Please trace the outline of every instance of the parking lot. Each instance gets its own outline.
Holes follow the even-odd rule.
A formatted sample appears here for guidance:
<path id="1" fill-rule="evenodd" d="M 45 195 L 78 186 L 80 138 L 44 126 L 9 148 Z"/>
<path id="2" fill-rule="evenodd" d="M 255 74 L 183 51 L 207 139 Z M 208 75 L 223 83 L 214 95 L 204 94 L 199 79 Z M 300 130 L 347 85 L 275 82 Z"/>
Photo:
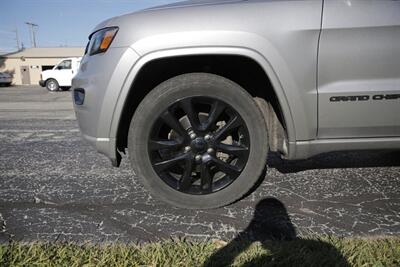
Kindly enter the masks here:
<path id="1" fill-rule="evenodd" d="M 400 235 L 400 152 L 393 151 L 332 153 L 315 157 L 306 161 L 287 162 L 274 155 L 270 155 L 266 177 L 261 186 L 245 199 L 227 207 L 213 210 L 201 211 L 186 210 L 172 207 L 153 198 L 138 182 L 126 159 L 120 168 L 113 168 L 108 159 L 98 153 L 81 139 L 73 111 L 70 92 L 49 93 L 44 87 L 0 87 L 0 242 L 6 242 L 10 238 L 27 241 L 32 240 L 125 241 L 140 242 L 163 239 L 173 236 L 183 236 L 198 239 L 230 239 L 245 228 L 252 219 L 255 206 L 263 199 L 275 199 L 282 203 L 297 234 L 331 234 L 339 236 L 370 235 Z"/>

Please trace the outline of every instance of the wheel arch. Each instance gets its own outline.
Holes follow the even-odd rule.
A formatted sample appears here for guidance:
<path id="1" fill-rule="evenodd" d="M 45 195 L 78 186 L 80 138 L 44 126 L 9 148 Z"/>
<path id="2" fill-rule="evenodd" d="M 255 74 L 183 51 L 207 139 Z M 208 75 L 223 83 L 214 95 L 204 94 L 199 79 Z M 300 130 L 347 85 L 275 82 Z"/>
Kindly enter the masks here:
<path id="1" fill-rule="evenodd" d="M 266 119 L 270 127 L 277 127 L 274 131 L 277 136 L 281 136 L 280 140 L 272 140 L 277 146 L 275 150 L 288 154 L 286 141 L 295 141 L 295 128 L 290 108 L 285 93 L 277 76 L 270 63 L 259 53 L 251 49 L 231 47 L 224 48 L 220 47 L 209 47 L 205 48 L 189 48 L 159 51 L 143 55 L 132 68 L 119 95 L 114 113 L 110 131 L 110 138 L 115 139 L 115 148 L 120 151 L 125 152 L 129 123 L 137 107 L 145 96 L 158 84 L 177 75 L 194 72 L 203 72 L 216 74 L 232 80 L 240 85 L 254 97 L 257 103 L 265 114 L 275 113 Z M 242 67 L 252 67 L 248 69 L 241 68 L 240 72 L 244 71 L 252 77 L 258 77 L 258 81 L 254 81 L 241 75 L 237 76 L 227 70 L 232 70 L 232 65 L 226 64 L 225 72 L 220 69 L 214 69 L 216 63 L 219 67 L 228 61 L 232 63 L 238 62 L 247 65 Z M 195 65 L 199 62 L 209 63 L 213 61 L 208 65 Z M 250 85 L 257 84 L 257 90 Z M 166 63 L 168 70 L 163 69 Z M 248 72 L 256 70 L 256 74 Z"/>

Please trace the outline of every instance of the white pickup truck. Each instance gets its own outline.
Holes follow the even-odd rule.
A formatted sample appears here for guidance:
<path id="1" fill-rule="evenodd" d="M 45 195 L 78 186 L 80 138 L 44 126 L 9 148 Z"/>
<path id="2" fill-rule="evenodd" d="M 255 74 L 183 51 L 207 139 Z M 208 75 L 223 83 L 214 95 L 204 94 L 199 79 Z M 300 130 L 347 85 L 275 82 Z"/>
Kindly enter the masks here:
<path id="1" fill-rule="evenodd" d="M 42 87 L 46 87 L 50 91 L 57 91 L 60 89 L 70 89 L 71 85 L 72 78 L 75 76 L 78 71 L 81 60 L 81 56 L 76 58 L 68 58 L 64 59 L 56 65 L 53 69 L 49 70 L 42 71 L 41 75 L 41 79 L 39 83 Z"/>

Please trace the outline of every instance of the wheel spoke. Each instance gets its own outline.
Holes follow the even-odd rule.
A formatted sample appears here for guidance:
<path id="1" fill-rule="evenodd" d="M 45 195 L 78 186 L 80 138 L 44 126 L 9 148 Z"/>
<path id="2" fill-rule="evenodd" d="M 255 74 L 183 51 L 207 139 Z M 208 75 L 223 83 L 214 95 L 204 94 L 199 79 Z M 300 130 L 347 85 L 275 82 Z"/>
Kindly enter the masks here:
<path id="1" fill-rule="evenodd" d="M 216 147 L 218 151 L 230 155 L 234 155 L 238 157 L 240 157 L 247 154 L 249 149 L 247 147 L 239 145 L 231 145 L 227 144 L 219 143 Z"/>
<path id="2" fill-rule="evenodd" d="M 200 124 L 198 113 L 195 110 L 192 101 L 192 99 L 188 98 L 190 99 L 186 99 L 182 100 L 180 104 L 182 108 L 186 114 L 188 118 L 192 128 L 196 133 L 199 128 Z"/>
<path id="3" fill-rule="evenodd" d="M 182 146 L 182 142 L 180 142 L 176 140 L 150 140 L 149 143 L 149 149 L 153 151 L 155 150 L 168 149 L 178 149 Z"/>
<path id="4" fill-rule="evenodd" d="M 200 172 L 201 180 L 201 191 L 204 193 L 208 192 L 212 192 L 212 188 L 213 176 L 211 173 L 209 164 L 205 163 L 201 165 L 201 174 Z"/>
<path id="5" fill-rule="evenodd" d="M 192 172 L 194 164 L 192 158 L 187 158 L 185 162 L 185 167 L 184 172 L 179 182 L 179 189 L 183 191 L 186 191 L 191 187 L 192 183 Z"/>
<path id="6" fill-rule="evenodd" d="M 186 130 L 184 129 L 182 125 L 174 115 L 168 110 L 161 115 L 161 117 L 166 124 L 175 131 L 182 137 L 186 138 L 188 137 L 187 134 Z"/>
<path id="7" fill-rule="evenodd" d="M 211 107 L 211 109 L 209 113 L 208 119 L 205 124 L 204 129 L 206 131 L 210 130 L 211 127 L 216 124 L 217 120 L 223 112 L 225 110 L 226 106 L 225 104 L 219 101 L 214 101 Z"/>
<path id="8" fill-rule="evenodd" d="M 222 139 L 224 137 L 228 134 L 233 130 L 241 126 L 242 122 L 238 115 L 234 115 L 222 128 L 218 130 L 214 136 L 215 139 L 218 140 Z"/>
<path id="9" fill-rule="evenodd" d="M 172 167 L 176 166 L 176 164 L 177 164 L 188 157 L 188 154 L 180 154 L 170 159 L 155 163 L 153 166 L 157 172 L 162 172 Z"/>
<path id="10" fill-rule="evenodd" d="M 215 166 L 221 171 L 226 174 L 236 176 L 240 174 L 241 170 L 239 167 L 232 165 L 229 164 L 219 159 L 213 157 L 212 159 Z"/>

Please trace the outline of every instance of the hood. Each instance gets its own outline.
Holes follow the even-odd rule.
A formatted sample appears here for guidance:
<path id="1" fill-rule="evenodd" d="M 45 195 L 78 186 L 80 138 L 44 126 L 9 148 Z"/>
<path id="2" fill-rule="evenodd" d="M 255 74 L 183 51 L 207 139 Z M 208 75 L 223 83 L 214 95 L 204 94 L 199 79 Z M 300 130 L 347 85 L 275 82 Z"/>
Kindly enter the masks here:
<path id="1" fill-rule="evenodd" d="M 250 0 L 188 0 L 184 1 L 178 2 L 165 5 L 157 6 L 142 10 L 110 18 L 98 24 L 91 32 L 92 33 L 100 29 L 110 26 L 115 26 L 120 20 L 137 14 L 149 12 L 154 11 L 158 11 L 170 9 L 175 9 L 189 7 L 211 6 L 216 5 L 220 5 L 234 3 L 245 2 Z"/>
<path id="2" fill-rule="evenodd" d="M 178 2 L 165 5 L 158 6 L 150 8 L 144 10 L 156 10 L 172 8 L 188 7 L 193 6 L 213 5 L 223 4 L 227 3 L 231 3 L 247 1 L 249 0 L 188 0 L 186 1 Z"/>

